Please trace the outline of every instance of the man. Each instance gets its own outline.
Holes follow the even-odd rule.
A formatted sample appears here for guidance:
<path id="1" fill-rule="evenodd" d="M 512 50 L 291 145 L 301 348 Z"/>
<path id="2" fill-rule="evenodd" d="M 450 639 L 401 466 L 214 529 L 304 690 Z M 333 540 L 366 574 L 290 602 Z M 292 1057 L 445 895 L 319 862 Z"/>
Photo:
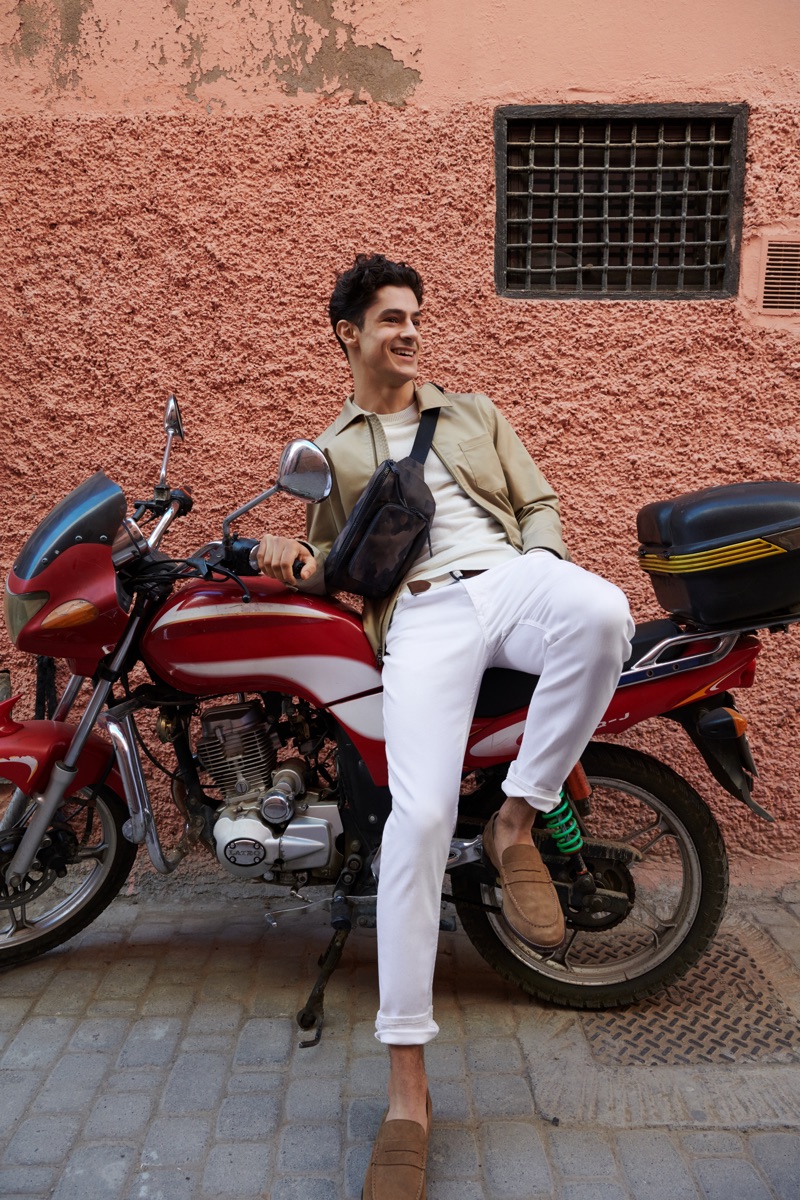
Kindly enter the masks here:
<path id="1" fill-rule="evenodd" d="M 422 411 L 435 406 L 441 411 L 423 473 L 437 503 L 430 541 L 392 597 L 364 603 L 365 630 L 383 666 L 384 719 L 392 808 L 383 838 L 378 896 L 378 945 L 380 1000 L 375 1036 L 390 1047 L 389 1106 L 374 1146 L 363 1193 L 370 1200 L 424 1200 L 430 1108 L 422 1047 L 439 1032 L 432 1013 L 432 981 L 438 935 L 441 884 L 456 816 L 463 756 L 481 677 L 489 665 L 510 667 L 540 675 L 519 753 L 502 787 L 507 798 L 484 835 L 484 849 L 503 885 L 503 918 L 522 941 L 543 952 L 556 950 L 564 940 L 564 920 L 554 887 L 530 836 L 534 810 L 548 812 L 558 804 L 561 786 L 595 729 L 615 689 L 633 630 L 625 596 L 614 586 L 567 561 L 555 495 L 510 426 L 485 396 L 444 394 L 431 384 L 418 385 L 423 284 L 416 270 L 378 255 L 358 255 L 352 268 L 339 275 L 330 303 L 331 324 L 352 370 L 353 390 L 337 420 L 317 440 L 329 459 L 334 481 L 330 499 L 310 511 L 308 541 L 264 535 L 257 555 L 262 572 L 296 587 L 293 565 L 301 561 L 300 588 L 324 591 L 324 558 L 379 462 L 409 455 Z"/>

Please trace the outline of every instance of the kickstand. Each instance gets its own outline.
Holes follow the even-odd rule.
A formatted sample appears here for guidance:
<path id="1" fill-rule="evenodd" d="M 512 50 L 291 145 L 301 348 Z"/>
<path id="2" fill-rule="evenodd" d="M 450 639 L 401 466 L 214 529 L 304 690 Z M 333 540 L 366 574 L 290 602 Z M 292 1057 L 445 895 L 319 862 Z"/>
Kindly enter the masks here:
<path id="1" fill-rule="evenodd" d="M 299 1042 L 300 1048 L 307 1048 L 318 1044 L 321 1038 L 324 1016 L 324 993 L 327 982 L 339 963 L 345 943 L 350 932 L 349 927 L 335 932 L 327 948 L 321 956 L 318 963 L 321 969 L 304 1008 L 299 1011 L 296 1019 L 300 1028 L 305 1031 L 314 1031 L 314 1035 L 311 1039 Z"/>

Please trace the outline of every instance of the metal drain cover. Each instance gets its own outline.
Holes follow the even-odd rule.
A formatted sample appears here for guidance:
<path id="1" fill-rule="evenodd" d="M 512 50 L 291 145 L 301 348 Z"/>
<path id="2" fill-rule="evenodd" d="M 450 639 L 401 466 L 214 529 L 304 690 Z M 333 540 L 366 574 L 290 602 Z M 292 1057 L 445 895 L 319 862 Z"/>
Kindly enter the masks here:
<path id="1" fill-rule="evenodd" d="M 699 1127 L 735 1130 L 796 1128 L 800 1102 L 800 992 L 797 962 L 767 932 L 757 907 L 751 912 L 728 912 L 717 940 L 685 978 L 661 995 L 626 1009 L 566 1015 L 562 1009 L 539 1015 L 535 1043 L 539 1051 L 534 1076 L 537 1106 L 546 1119 L 617 1129 L 652 1128 L 695 1130 Z"/>
<path id="2" fill-rule="evenodd" d="M 706 951 L 700 963 L 679 982 L 658 996 L 622 1010 L 582 1014 L 581 1024 L 593 1056 L 598 1063 L 619 1066 L 726 1064 L 748 1062 L 786 1064 L 800 1062 L 800 1021 L 781 998 L 758 963 L 736 937 L 724 935 Z"/>

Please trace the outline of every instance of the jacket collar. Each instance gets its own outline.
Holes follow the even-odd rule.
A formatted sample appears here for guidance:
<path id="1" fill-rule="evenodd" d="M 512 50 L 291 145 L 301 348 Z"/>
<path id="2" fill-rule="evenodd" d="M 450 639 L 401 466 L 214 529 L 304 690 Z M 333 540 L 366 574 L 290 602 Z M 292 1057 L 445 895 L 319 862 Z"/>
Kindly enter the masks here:
<path id="1" fill-rule="evenodd" d="M 453 407 L 453 402 L 449 394 L 443 393 L 431 383 L 425 383 L 415 389 L 415 398 L 421 412 L 431 408 Z M 334 431 L 336 436 L 357 419 L 367 417 L 367 412 L 355 405 L 352 394 L 345 400 L 343 408 L 333 424 Z"/>

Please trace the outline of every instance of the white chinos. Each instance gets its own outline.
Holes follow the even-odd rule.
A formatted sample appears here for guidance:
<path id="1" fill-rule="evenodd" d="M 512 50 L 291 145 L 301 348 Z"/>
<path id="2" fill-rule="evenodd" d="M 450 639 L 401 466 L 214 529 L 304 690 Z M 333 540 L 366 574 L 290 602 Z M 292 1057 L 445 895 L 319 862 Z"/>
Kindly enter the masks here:
<path id="1" fill-rule="evenodd" d="M 432 1013 L 432 984 L 439 929 L 441 886 L 456 818 L 464 753 L 483 671 L 493 665 L 539 674 L 519 752 L 502 787 L 507 796 L 524 796 L 535 810 L 549 811 L 556 805 L 562 785 L 604 715 L 630 648 L 633 625 L 625 595 L 611 583 L 543 550 L 514 558 L 475 577 L 401 596 L 391 621 L 383 670 L 385 730 L 392 806 L 382 843 L 377 913 L 380 1008 L 376 1023 L 378 1040 L 388 1044 L 424 1044 L 439 1032 Z"/>

